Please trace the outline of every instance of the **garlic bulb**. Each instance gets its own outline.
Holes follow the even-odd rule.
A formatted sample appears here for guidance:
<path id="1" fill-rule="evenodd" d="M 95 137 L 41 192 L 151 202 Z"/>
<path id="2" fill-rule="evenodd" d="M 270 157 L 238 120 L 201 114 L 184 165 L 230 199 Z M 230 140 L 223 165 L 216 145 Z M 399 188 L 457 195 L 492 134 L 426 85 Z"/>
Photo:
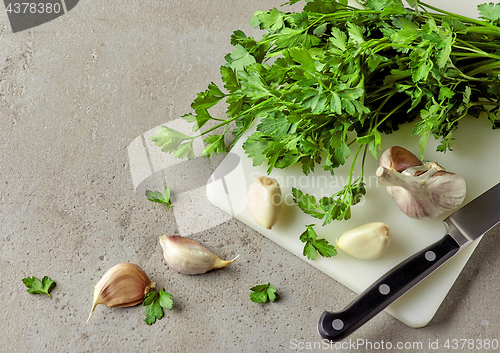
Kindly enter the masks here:
<path id="1" fill-rule="evenodd" d="M 401 147 L 395 146 L 385 151 L 381 157 L 376 174 L 379 178 L 379 185 L 386 186 L 389 194 L 396 202 L 399 208 L 408 216 L 415 219 L 434 218 L 446 211 L 452 210 L 460 206 L 465 199 L 466 191 L 466 182 L 460 175 L 446 171 L 436 163 L 432 162 L 422 163 L 415 155 Z"/>
<path id="2" fill-rule="evenodd" d="M 165 236 L 165 235 L 159 238 L 161 247 L 162 245 L 164 257 L 168 265 L 178 272 L 185 274 L 201 274 L 215 268 L 222 268 L 233 262 L 238 256 L 231 260 L 227 261 L 222 260 L 216 255 L 202 245 L 190 238 L 178 236 Z"/>
<path id="3" fill-rule="evenodd" d="M 390 243 L 391 238 L 390 227 L 386 224 L 382 222 L 372 222 L 354 227 L 342 234 L 342 235 L 337 242 L 336 246 L 345 252 L 349 255 L 359 259 L 364 259 L 366 260 L 378 258 L 386 251 Z"/>
<path id="4" fill-rule="evenodd" d="M 265 176 L 260 176 L 252 183 L 248 191 L 248 206 L 251 214 L 256 221 L 262 226 L 270 230 L 277 222 L 281 213 L 282 203 L 281 189 L 276 179 Z"/>
<path id="5" fill-rule="evenodd" d="M 150 289 L 155 287 L 155 283 L 153 283 L 141 267 L 131 263 L 122 263 L 111 267 L 95 286 L 93 300 L 93 305 L 87 323 L 90 318 L 95 308 L 99 304 L 103 304 L 109 307 L 124 307 L 133 306 L 142 303 L 146 294 L 148 293 Z"/>

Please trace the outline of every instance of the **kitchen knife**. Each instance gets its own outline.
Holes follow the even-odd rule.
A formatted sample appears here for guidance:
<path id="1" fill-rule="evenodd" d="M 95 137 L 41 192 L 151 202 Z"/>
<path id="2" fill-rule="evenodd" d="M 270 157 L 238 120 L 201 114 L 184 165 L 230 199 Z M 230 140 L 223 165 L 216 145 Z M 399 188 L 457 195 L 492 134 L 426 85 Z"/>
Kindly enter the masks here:
<path id="1" fill-rule="evenodd" d="M 350 304 L 340 312 L 324 312 L 319 320 L 318 327 L 319 334 L 327 340 L 338 341 L 346 337 L 357 329 L 439 267 L 459 251 L 489 231 L 500 222 L 500 183 L 499 183 L 445 219 L 446 235 L 441 239 L 402 262 L 381 277 L 362 293 Z"/>

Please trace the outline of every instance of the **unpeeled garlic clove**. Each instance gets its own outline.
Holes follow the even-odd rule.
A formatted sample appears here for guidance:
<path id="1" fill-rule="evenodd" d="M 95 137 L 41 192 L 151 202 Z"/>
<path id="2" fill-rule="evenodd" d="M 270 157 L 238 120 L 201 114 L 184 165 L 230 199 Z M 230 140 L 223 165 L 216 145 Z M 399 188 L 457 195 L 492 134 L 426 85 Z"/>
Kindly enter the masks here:
<path id="1" fill-rule="evenodd" d="M 356 258 L 368 260 L 380 257 L 387 249 L 390 243 L 391 239 L 390 227 L 386 224 L 382 222 L 371 222 L 354 227 L 342 234 L 342 235 L 337 242 L 336 247 L 347 253 L 347 254 Z"/>
<path id="2" fill-rule="evenodd" d="M 395 147 L 392 147 L 382 154 L 376 174 L 379 178 L 379 185 L 386 186 L 389 194 L 396 202 L 399 208 L 408 216 L 415 219 L 434 218 L 445 212 L 459 207 L 464 201 L 466 194 L 466 184 L 464 178 L 457 174 L 446 171 L 436 163 L 432 162 L 422 163 L 410 152 L 397 146 L 398 160 L 412 161 L 404 165 L 395 160 L 396 154 L 393 153 Z"/>
<path id="3" fill-rule="evenodd" d="M 423 164 L 418 157 L 409 151 L 399 146 L 392 146 L 385 151 L 381 156 L 379 161 L 379 165 L 391 170 L 396 170 L 397 172 L 401 172 L 410 167 L 420 166 Z"/>
<path id="4" fill-rule="evenodd" d="M 165 236 L 165 235 L 159 238 L 161 247 L 162 245 L 164 257 L 168 265 L 178 272 L 191 275 L 196 274 L 202 274 L 212 269 L 224 267 L 236 260 L 237 256 L 234 259 L 226 261 L 222 260 L 216 255 L 199 243 L 189 238 L 180 236 Z"/>
<path id="5" fill-rule="evenodd" d="M 155 283 L 150 279 L 142 268 L 132 263 L 122 263 L 116 265 L 109 269 L 101 279 L 94 287 L 93 305 L 89 316 L 87 322 L 90 318 L 95 308 L 99 304 L 103 304 L 109 307 L 127 307 L 136 305 L 141 303 L 150 289 L 155 287 Z"/>
<path id="6" fill-rule="evenodd" d="M 277 222 L 281 213 L 282 205 L 282 199 L 281 190 L 278 182 L 276 179 L 266 176 L 260 176 L 252 183 L 248 191 L 248 207 L 253 218 L 262 226 L 270 230 Z"/>

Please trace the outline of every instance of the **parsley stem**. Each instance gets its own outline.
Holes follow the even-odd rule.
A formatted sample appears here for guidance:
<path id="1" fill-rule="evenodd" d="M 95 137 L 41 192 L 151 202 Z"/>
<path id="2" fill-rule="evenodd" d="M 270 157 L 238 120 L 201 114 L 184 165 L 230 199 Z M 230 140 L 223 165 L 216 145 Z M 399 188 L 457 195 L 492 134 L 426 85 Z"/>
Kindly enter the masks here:
<path id="1" fill-rule="evenodd" d="M 479 101 L 477 102 L 473 102 L 469 103 L 469 106 L 500 106 L 500 102 L 486 101 Z"/>
<path id="2" fill-rule="evenodd" d="M 385 105 L 397 92 L 397 90 L 392 90 L 385 95 L 379 98 L 386 97 L 384 100 L 379 106 L 376 111 L 377 112 L 377 116 L 380 114 L 382 109 Z"/>
<path id="3" fill-rule="evenodd" d="M 478 74 L 478 73 L 490 71 L 488 70 L 500 67 L 500 62 L 496 61 L 489 64 L 480 66 L 478 67 L 474 70 L 468 72 L 467 75 L 469 76 L 473 76 Z"/>
<path id="4" fill-rule="evenodd" d="M 427 4 L 423 2 L 419 1 L 418 2 L 421 6 L 435 11 L 452 17 L 458 19 L 463 22 L 466 22 L 474 24 L 488 28 L 490 28 L 495 31 L 494 32 L 498 33 L 498 27 L 495 26 L 485 21 L 478 20 L 464 16 L 449 12 L 446 11 Z M 469 27 L 468 30 L 470 29 Z"/>
<path id="5" fill-rule="evenodd" d="M 500 60 L 500 56 L 482 51 L 478 50 L 475 50 L 471 48 L 462 47 L 462 46 L 455 45 L 456 48 L 466 50 L 470 52 L 476 53 L 481 55 L 482 56 L 495 59 Z M 460 55 L 460 53 L 455 53 L 455 55 Z M 461 54 L 465 54 L 467 53 L 463 53 Z"/>
<path id="6" fill-rule="evenodd" d="M 365 144 L 365 148 L 363 154 L 362 162 L 361 163 L 361 167 L 360 180 L 363 181 L 364 171 L 366 156 L 368 148 L 368 144 Z M 375 148 L 376 150 L 376 147 Z"/>
<path id="7" fill-rule="evenodd" d="M 493 42 L 484 42 L 468 41 L 464 41 L 458 38 L 457 37 L 456 41 L 468 45 L 478 46 L 485 47 L 500 48 L 500 46 L 497 44 Z"/>
<path id="8" fill-rule="evenodd" d="M 355 155 L 353 159 L 353 161 L 351 165 L 349 179 L 347 184 L 346 187 L 350 186 L 352 182 L 352 178 L 354 173 L 354 169 L 356 162 L 357 159 L 359 154 L 360 153 L 363 146 L 364 145 L 359 145 Z"/>
<path id="9" fill-rule="evenodd" d="M 348 20 L 347 16 L 355 16 L 353 15 L 359 16 L 360 14 L 365 15 L 373 14 L 378 15 L 379 15 L 383 12 L 379 10 L 367 10 L 355 8 L 356 9 L 354 9 L 350 11 L 338 11 L 334 13 L 324 14 L 321 15 L 322 19 L 331 18 L 335 18 L 333 19 L 339 18 L 346 21 Z"/>
<path id="10" fill-rule="evenodd" d="M 236 116 L 234 117 L 229 119 L 211 128 L 204 131 L 197 135 L 193 136 L 192 136 L 191 140 L 195 140 L 194 139 L 202 136 L 223 126 L 227 126 L 230 122 L 234 121 L 235 119 L 239 117 L 240 116 Z"/>
<path id="11" fill-rule="evenodd" d="M 371 99 L 369 99 L 372 103 L 384 98 L 386 98 L 382 104 L 381 103 L 380 108 L 396 93 L 398 92 L 396 90 L 392 90 L 378 97 L 373 93 L 368 96 Z M 384 89 L 377 90 L 376 94 L 378 91 L 382 91 L 388 89 L 385 87 L 382 88 Z"/>
<path id="12" fill-rule="evenodd" d="M 376 127 L 377 128 L 387 119 L 393 114 L 396 112 L 411 100 L 411 98 L 409 97 L 406 99 L 394 108 L 388 113 L 385 116 L 381 121 L 377 122 Z"/>
<path id="13" fill-rule="evenodd" d="M 386 67 L 390 67 L 394 65 L 395 64 L 391 61 L 388 62 L 384 63 L 383 63 L 378 66 L 377 69 L 379 69 L 379 70 Z M 401 61 L 399 62 L 403 63 L 407 61 L 410 61 L 410 58 L 408 57 L 403 57 L 398 59 Z M 400 47 L 402 47 L 401 45 Z M 409 76 L 411 76 L 410 74 Z"/>
<path id="14" fill-rule="evenodd" d="M 274 98 L 275 97 L 271 97 L 259 103 L 231 118 L 226 120 L 223 122 L 211 128 L 204 131 L 197 135 L 193 136 L 192 136 L 191 140 L 196 139 L 194 138 L 200 137 L 221 127 L 225 125 L 226 129 L 224 131 L 225 134 L 227 127 L 229 123 L 243 116 L 256 109 L 261 107 Z"/>
<path id="15" fill-rule="evenodd" d="M 482 34 L 489 35 L 500 36 L 500 32 L 498 27 L 494 26 L 490 27 L 474 26 L 471 26 L 467 27 L 467 33 L 472 34 Z"/>
<path id="16" fill-rule="evenodd" d="M 459 38 L 456 38 L 456 42 L 474 49 L 479 53 L 483 55 L 487 55 L 488 53 L 478 47 L 478 46 L 483 47 L 492 47 L 497 49 L 500 48 L 500 46 L 496 44 L 492 43 L 488 43 L 486 42 L 482 43 L 480 42 L 466 41 Z M 456 44 L 455 47 L 459 47 Z"/>

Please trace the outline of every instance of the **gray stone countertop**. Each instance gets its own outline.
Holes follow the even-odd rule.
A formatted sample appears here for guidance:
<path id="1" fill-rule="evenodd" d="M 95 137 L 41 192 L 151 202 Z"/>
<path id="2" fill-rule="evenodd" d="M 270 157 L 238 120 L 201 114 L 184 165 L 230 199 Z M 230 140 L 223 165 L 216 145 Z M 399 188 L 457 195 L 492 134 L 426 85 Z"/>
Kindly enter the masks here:
<path id="1" fill-rule="evenodd" d="M 497 233 L 484 237 L 431 322 L 421 329 L 410 328 L 383 311 L 337 347 L 322 341 L 315 328 L 323 310 L 341 310 L 356 294 L 237 220 L 233 219 L 196 231 L 191 237 L 226 259 L 240 253 L 240 258 L 229 267 L 199 276 L 184 276 L 166 266 L 157 238 L 162 234 L 179 234 L 178 221 L 174 211 L 137 195 L 131 176 L 128 146 L 139 136 L 190 111 L 189 104 L 211 81 L 220 82 L 219 69 L 231 47 L 229 37 L 237 28 L 252 36 L 259 33 L 248 23 L 254 11 L 279 7 L 283 1 L 256 0 L 239 2 L 225 0 L 145 1 L 82 1 L 66 15 L 45 24 L 13 34 L 2 6 L 0 12 L 0 295 L 2 327 L 0 331 L 0 352 L 298 352 L 321 351 L 356 352 L 410 352 L 487 351 L 486 342 L 498 342 L 500 321 L 500 244 Z M 90 322 L 85 324 L 92 302 L 93 286 L 109 268 L 120 262 L 138 263 L 158 286 L 172 294 L 175 306 L 163 319 L 148 327 L 144 322 L 143 307 L 115 308 L 98 305 Z M 28 294 L 21 278 L 47 275 L 57 282 L 51 297 Z M 280 301 L 263 305 L 252 303 L 248 297 L 252 285 L 269 282 L 279 290 Z M 174 187 L 189 189 L 191 181 L 200 184 L 199 165 L 193 164 L 177 172 Z M 204 205 L 191 209 L 193 222 L 214 210 Z M 403 349 L 396 349 L 396 343 L 404 343 Z M 441 348 L 433 349 L 437 340 Z M 443 347 L 448 339 L 451 347 Z"/>

